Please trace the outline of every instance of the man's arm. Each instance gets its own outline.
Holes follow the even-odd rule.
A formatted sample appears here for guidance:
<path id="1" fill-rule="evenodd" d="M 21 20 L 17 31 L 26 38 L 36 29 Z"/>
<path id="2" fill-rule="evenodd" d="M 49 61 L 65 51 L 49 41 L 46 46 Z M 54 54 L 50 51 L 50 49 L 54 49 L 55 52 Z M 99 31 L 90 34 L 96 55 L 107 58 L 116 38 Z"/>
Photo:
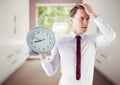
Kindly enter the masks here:
<path id="1" fill-rule="evenodd" d="M 57 70 L 58 66 L 60 62 L 60 58 L 58 50 L 56 46 L 55 46 L 51 52 L 51 54 L 49 55 L 46 54 L 40 55 L 40 58 L 41 64 L 44 70 L 48 76 L 51 76 L 55 74 Z"/>
<path id="2" fill-rule="evenodd" d="M 95 43 L 97 48 L 100 48 L 110 44 L 115 38 L 116 36 L 115 32 L 113 31 L 111 26 L 100 17 L 98 17 L 94 19 L 95 22 L 102 34 L 96 36 L 95 39 Z"/>
<path id="3" fill-rule="evenodd" d="M 97 36 L 96 36 L 94 40 L 95 40 L 96 47 L 99 48 L 105 46 L 109 44 L 113 41 L 116 36 L 115 32 L 112 30 L 111 26 L 100 17 L 96 15 L 92 8 L 89 4 L 83 3 L 82 6 L 84 6 L 85 9 L 88 14 L 89 15 L 93 17 L 96 24 L 100 30 L 102 34 Z"/>

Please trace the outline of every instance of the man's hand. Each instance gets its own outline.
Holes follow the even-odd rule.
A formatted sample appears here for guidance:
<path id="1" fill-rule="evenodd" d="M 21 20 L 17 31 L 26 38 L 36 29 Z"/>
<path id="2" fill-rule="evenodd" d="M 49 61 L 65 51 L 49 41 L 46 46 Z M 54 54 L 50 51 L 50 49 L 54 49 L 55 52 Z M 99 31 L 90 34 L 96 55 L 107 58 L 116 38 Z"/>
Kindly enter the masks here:
<path id="1" fill-rule="evenodd" d="M 93 16 L 95 19 L 97 16 L 94 12 L 92 8 L 89 4 L 85 3 L 81 4 L 85 9 L 88 15 Z"/>
<path id="2" fill-rule="evenodd" d="M 40 60 L 43 60 L 47 57 L 51 56 L 51 52 L 44 54 L 40 54 L 39 57 L 40 55 Z"/>

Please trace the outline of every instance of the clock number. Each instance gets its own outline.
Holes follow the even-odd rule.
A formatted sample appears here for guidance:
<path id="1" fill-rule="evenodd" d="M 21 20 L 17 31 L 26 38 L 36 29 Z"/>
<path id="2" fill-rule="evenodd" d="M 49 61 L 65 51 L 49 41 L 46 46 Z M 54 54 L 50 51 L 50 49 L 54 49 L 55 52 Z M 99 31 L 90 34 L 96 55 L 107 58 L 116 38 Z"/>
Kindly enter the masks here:
<path id="1" fill-rule="evenodd" d="M 38 48 L 39 50 L 41 49 L 39 48 Z"/>
<path id="2" fill-rule="evenodd" d="M 45 48 L 42 49 L 45 50 Z"/>
<path id="3" fill-rule="evenodd" d="M 44 31 L 41 32 L 44 33 Z"/>
<path id="4" fill-rule="evenodd" d="M 53 38 L 49 37 L 50 40 L 53 40 L 51 39 Z"/>
<path id="5" fill-rule="evenodd" d="M 47 47 L 48 48 L 49 48 L 48 44 Z"/>
<path id="6" fill-rule="evenodd" d="M 33 44 L 33 42 L 29 42 L 32 44 Z"/>
<path id="7" fill-rule="evenodd" d="M 36 48 L 36 46 L 33 47 Z"/>
<path id="8" fill-rule="evenodd" d="M 34 38 L 34 36 L 31 36 L 32 41 Z"/>
<path id="9" fill-rule="evenodd" d="M 48 36 L 47 32 L 46 35 Z"/>
<path id="10" fill-rule="evenodd" d="M 33 34 L 33 36 L 36 36 L 36 34 Z"/>
<path id="11" fill-rule="evenodd" d="M 52 44 L 50 41 L 49 44 Z"/>
<path id="12" fill-rule="evenodd" d="M 38 32 L 37 30 L 37 34 L 40 34 L 39 30 Z"/>

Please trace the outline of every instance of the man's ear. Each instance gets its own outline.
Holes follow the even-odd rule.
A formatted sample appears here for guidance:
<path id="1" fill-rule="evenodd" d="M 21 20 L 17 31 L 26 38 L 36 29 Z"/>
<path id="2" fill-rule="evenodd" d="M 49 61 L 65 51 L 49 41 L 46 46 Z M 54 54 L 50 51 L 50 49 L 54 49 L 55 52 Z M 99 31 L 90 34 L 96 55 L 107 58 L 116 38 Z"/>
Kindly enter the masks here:
<path id="1" fill-rule="evenodd" d="M 70 17 L 70 21 L 72 24 L 73 20 L 73 19 L 74 18 Z"/>

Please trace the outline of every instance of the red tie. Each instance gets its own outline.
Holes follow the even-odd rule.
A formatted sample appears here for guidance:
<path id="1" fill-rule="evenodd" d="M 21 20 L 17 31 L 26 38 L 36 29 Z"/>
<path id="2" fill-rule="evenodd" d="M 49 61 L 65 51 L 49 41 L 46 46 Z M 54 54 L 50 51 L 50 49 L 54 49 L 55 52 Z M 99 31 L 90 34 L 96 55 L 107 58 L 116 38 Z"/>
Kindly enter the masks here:
<path id="1" fill-rule="evenodd" d="M 76 54 L 77 58 L 76 59 L 76 79 L 79 80 L 81 76 L 81 37 L 80 36 L 76 36 L 77 41 L 76 42 L 76 51 L 77 49 Z"/>

